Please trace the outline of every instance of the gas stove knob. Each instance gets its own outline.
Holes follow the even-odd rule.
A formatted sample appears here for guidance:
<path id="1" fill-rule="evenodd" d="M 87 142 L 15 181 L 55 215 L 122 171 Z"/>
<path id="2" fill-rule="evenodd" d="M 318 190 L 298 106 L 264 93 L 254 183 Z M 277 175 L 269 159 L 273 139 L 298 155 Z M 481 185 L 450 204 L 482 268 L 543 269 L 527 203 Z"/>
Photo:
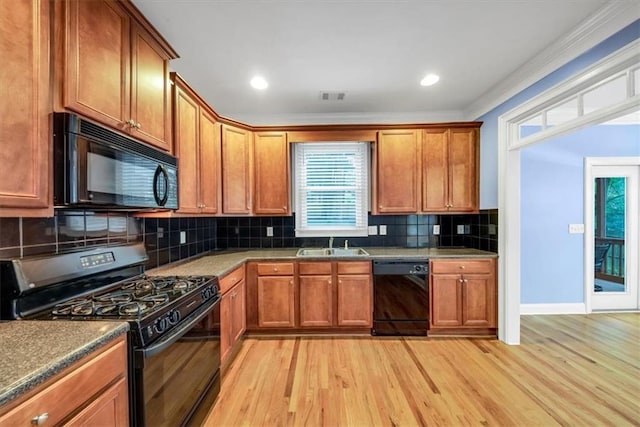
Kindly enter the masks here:
<path id="1" fill-rule="evenodd" d="M 415 265 L 414 268 L 415 271 L 418 272 L 422 271 L 422 266 L 420 265 Z"/>
<path id="2" fill-rule="evenodd" d="M 214 295 L 214 291 L 212 287 L 206 287 L 202 292 L 202 296 L 204 300 L 207 300 L 213 297 Z"/>
<path id="3" fill-rule="evenodd" d="M 166 330 L 167 326 L 167 319 L 163 317 L 164 318 L 157 319 L 154 323 L 154 329 L 156 333 L 160 334 Z"/>
<path id="4" fill-rule="evenodd" d="M 168 313 L 166 318 L 169 324 L 171 325 L 175 325 L 179 321 L 181 316 L 179 311 L 174 309 Z"/>

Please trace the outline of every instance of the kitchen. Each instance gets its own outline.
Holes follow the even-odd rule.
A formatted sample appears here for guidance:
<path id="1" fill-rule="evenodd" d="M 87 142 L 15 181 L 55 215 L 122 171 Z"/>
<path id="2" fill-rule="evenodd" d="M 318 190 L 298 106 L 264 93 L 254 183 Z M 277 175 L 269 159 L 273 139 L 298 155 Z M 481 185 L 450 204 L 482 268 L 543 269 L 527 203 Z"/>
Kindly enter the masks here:
<path id="1" fill-rule="evenodd" d="M 180 98 L 184 100 L 179 111 L 187 117 L 198 117 L 201 127 L 207 116 L 213 124 L 213 141 L 219 141 L 223 151 L 213 154 L 195 150 L 182 151 L 184 147 L 179 138 L 195 128 L 186 120 L 175 123 L 184 124 L 174 141 L 180 163 L 193 161 L 192 176 L 180 175 L 180 211 L 201 216 L 137 214 L 120 211 L 101 212 L 90 209 L 54 209 L 49 197 L 48 182 L 53 173 L 47 168 L 37 168 L 31 172 L 30 180 L 23 175 L 18 183 L 27 183 L 30 191 L 36 188 L 44 189 L 40 199 L 32 193 L 27 197 L 15 197 L 3 205 L 3 213 L 9 218 L 1 220 L 4 256 L 9 257 L 58 252 L 79 247 L 144 242 L 149 258 L 144 267 L 150 270 L 175 261 L 185 260 L 214 249 L 255 248 L 281 249 L 295 247 L 327 247 L 327 238 L 296 237 L 293 217 L 272 211 L 265 216 L 250 215 L 252 208 L 281 209 L 286 214 L 291 212 L 291 201 L 270 206 L 258 205 L 256 197 L 273 189 L 289 189 L 288 185 L 266 184 L 263 191 L 255 191 L 256 179 L 287 180 L 289 175 L 283 173 L 273 174 L 267 165 L 263 174 L 249 166 L 257 154 L 251 151 L 252 138 L 278 143 L 278 137 L 282 148 L 282 135 L 298 132 L 292 141 L 319 130 L 302 126 L 287 132 L 282 128 L 252 127 L 235 121 L 225 121 L 214 112 L 188 84 L 176 75 Z M 376 228 L 376 235 L 367 237 L 349 237 L 349 245 L 357 247 L 406 247 L 410 253 L 424 253 L 422 248 L 442 246 L 460 246 L 495 252 L 497 248 L 497 213 L 495 209 L 479 211 L 477 193 L 469 214 L 460 215 L 429 213 L 430 209 L 419 207 L 407 214 L 367 214 L 368 224 Z M 330 133 L 334 140 L 358 133 L 366 141 L 376 141 L 376 131 L 384 134 L 392 148 L 395 141 L 414 141 L 417 154 L 429 129 L 442 129 L 442 125 L 422 125 L 416 126 L 403 126 L 399 136 L 391 131 L 399 126 L 387 125 L 359 126 L 356 130 L 345 126 L 334 126 Z M 124 119 L 113 128 L 161 149 L 167 149 L 166 142 L 171 134 L 166 121 L 155 129 L 149 129 L 144 117 L 145 111 L 136 111 L 140 104 L 136 98 L 115 102 L 117 109 L 124 105 L 137 116 L 133 123 L 123 128 Z M 62 98 L 68 104 L 65 108 L 93 118 L 101 123 L 109 121 L 95 119 L 86 102 L 96 102 L 81 80 L 82 75 L 65 75 L 61 80 L 76 82 L 79 92 L 68 91 L 62 94 L 59 85 L 53 85 L 54 99 Z M 148 29 L 132 24 L 130 31 L 139 55 L 154 59 L 152 47 L 159 48 L 149 38 Z M 415 184 L 402 187 L 411 196 L 406 199 L 411 203 L 422 204 L 422 190 L 414 176 L 418 163 L 405 175 L 392 177 L 406 180 Z M 195 166 L 204 158 L 222 163 L 223 175 L 205 176 L 212 170 Z M 171 99 L 168 82 L 166 88 L 152 104 L 166 113 Z M 475 181 L 471 188 L 478 188 L 479 141 L 475 131 L 474 161 L 471 165 L 475 172 L 470 175 Z M 70 2 L 75 7 L 61 8 L 54 2 L 54 20 L 63 19 L 63 12 L 77 17 L 81 9 L 74 9 L 78 3 Z M 29 124 L 29 135 L 47 139 L 45 130 L 50 110 L 45 108 L 47 112 L 40 121 L 45 126 L 35 129 Z M 172 52 L 162 41 L 154 40 L 165 53 L 165 59 L 154 63 L 164 69 Z M 322 274 L 339 279 L 339 260 L 329 271 Z M 131 8 L 127 6 L 126 11 L 138 25 L 143 19 Z M 46 157 L 46 145 L 38 144 L 32 154 Z M 75 70 L 75 57 L 69 54 L 65 70 Z M 232 272 L 222 268 L 214 273 L 221 275 L 221 282 Z M 247 269 L 246 284 L 261 282 L 250 278 L 250 269 Z M 239 154 L 224 149 L 225 144 L 229 147 L 241 147 Z M 371 196 L 380 198 L 393 193 L 375 192 Z M 247 305 L 255 293 L 247 287 Z M 402 159 L 413 158 L 423 162 L 423 156 L 408 155 Z M 137 97 L 144 96 L 144 88 L 136 88 Z M 336 237 L 337 246 L 343 246 L 345 238 Z M 217 182 L 215 186 L 200 185 L 204 182 Z M 54 46 L 63 45 L 63 40 L 54 40 Z M 71 34 L 78 29 L 70 25 L 68 30 Z M 434 225 L 440 226 L 439 234 L 434 232 Z M 259 327 L 259 320 L 247 326 Z M 88 40 L 89 46 L 100 41 Z M 93 19 L 104 14 L 90 14 Z M 373 211 L 381 205 L 372 203 Z M 234 190 L 241 187 L 242 191 L 231 191 L 231 182 Z M 179 173 L 186 173 L 189 169 L 179 169 Z M 234 280 L 230 287 L 242 283 Z M 385 159 L 383 151 L 377 160 Z M 456 128 L 465 127 L 458 121 Z M 54 55 L 54 62 L 62 59 Z M 40 181 L 32 179 L 39 174 Z M 40 7 L 49 8 L 44 2 Z M 25 154 L 16 153 L 17 158 Z M 202 144 L 202 139 L 194 144 Z"/>

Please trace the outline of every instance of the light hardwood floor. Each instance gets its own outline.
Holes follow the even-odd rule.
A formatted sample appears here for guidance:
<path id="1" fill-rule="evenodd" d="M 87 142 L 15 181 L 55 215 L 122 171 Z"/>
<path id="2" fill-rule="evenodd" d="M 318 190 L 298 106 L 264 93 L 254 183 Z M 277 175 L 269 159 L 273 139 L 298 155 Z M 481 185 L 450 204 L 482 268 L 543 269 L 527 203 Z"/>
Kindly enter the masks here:
<path id="1" fill-rule="evenodd" d="M 552 316 L 522 316 L 521 346 L 509 346 L 496 340 L 445 338 L 289 338 L 285 339 L 247 338 L 235 360 L 225 374 L 220 396 L 205 424 L 209 426 L 299 426 L 366 426 L 463 425 L 538 426 L 640 425 L 640 313 Z"/>

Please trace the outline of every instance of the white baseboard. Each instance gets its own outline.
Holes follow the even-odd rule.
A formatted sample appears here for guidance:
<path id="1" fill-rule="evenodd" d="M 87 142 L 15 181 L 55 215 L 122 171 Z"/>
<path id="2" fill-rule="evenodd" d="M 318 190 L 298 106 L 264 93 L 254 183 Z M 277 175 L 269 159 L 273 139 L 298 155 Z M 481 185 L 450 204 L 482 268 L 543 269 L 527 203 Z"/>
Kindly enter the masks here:
<path id="1" fill-rule="evenodd" d="M 558 314 L 586 314 L 586 305 L 583 303 L 557 303 L 553 304 L 520 304 L 520 314 L 523 315 Z"/>

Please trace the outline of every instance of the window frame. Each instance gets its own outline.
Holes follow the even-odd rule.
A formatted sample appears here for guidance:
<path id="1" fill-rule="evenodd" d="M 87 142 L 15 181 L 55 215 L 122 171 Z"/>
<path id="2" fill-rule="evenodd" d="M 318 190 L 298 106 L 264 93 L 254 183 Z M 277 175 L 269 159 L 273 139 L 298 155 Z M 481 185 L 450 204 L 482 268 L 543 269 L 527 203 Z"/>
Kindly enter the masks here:
<path id="1" fill-rule="evenodd" d="M 314 237 L 368 237 L 368 219 L 370 207 L 371 195 L 371 143 L 368 141 L 314 141 L 312 142 L 293 142 L 292 153 L 292 182 L 293 208 L 295 215 L 295 237 L 301 238 Z M 299 170 L 298 159 L 299 150 L 309 146 L 324 147 L 333 146 L 337 149 L 347 147 L 353 148 L 357 145 L 361 149 L 364 156 L 362 160 L 364 173 L 362 186 L 363 190 L 361 195 L 362 201 L 360 221 L 362 225 L 337 227 L 325 226 L 320 227 L 314 226 L 310 227 L 302 224 L 302 204 L 298 179 L 298 174 Z"/>

